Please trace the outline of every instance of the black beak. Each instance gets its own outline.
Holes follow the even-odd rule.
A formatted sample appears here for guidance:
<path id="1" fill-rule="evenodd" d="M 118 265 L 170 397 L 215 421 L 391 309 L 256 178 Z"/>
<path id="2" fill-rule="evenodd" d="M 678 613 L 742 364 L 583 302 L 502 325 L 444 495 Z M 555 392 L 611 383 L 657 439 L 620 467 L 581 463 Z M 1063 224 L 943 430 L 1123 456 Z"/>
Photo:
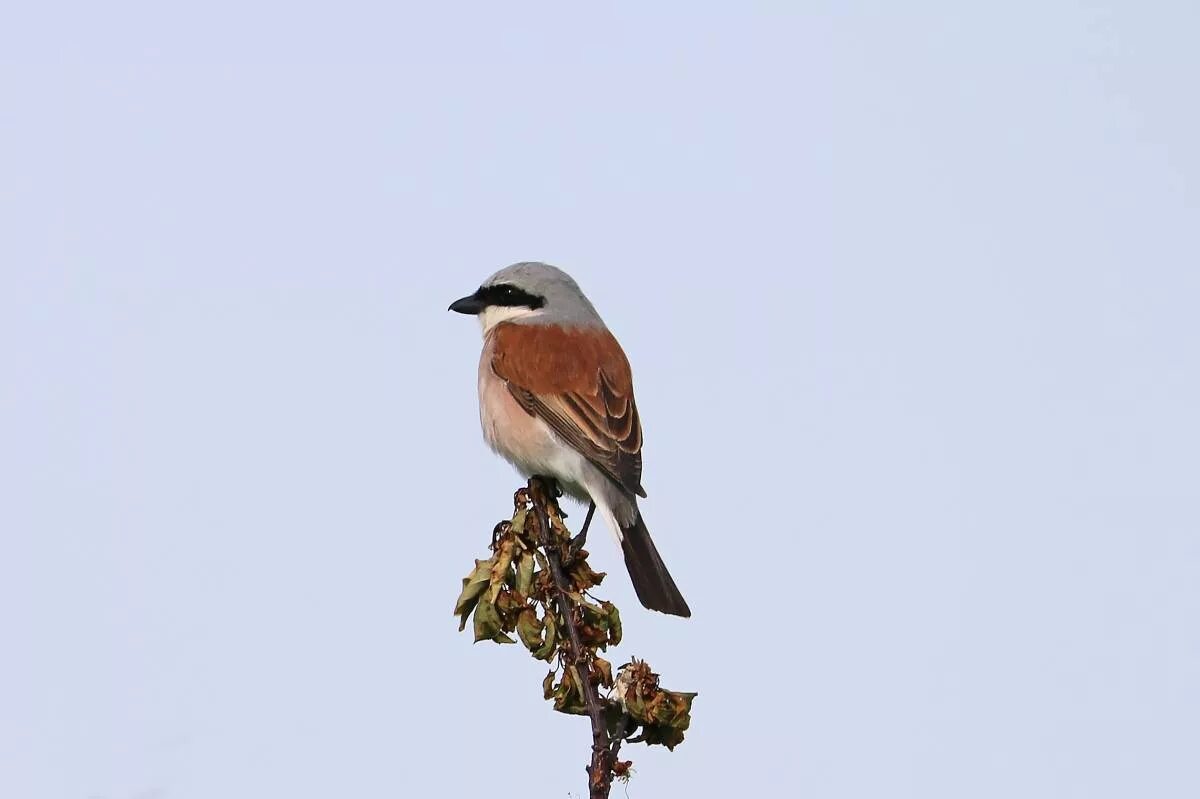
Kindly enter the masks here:
<path id="1" fill-rule="evenodd" d="M 486 304 L 477 291 L 475 294 L 459 299 L 452 303 L 448 308 L 449 311 L 471 315 L 477 315 L 485 309 Z"/>

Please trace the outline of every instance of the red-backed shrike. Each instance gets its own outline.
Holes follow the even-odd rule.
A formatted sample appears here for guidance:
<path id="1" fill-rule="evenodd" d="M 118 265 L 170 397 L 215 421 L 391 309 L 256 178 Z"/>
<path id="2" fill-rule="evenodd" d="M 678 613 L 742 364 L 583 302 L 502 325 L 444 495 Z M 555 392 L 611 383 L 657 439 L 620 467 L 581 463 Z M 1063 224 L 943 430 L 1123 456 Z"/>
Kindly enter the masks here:
<path id="1" fill-rule="evenodd" d="M 647 496 L 641 485 L 642 430 L 634 401 L 631 371 L 623 350 L 574 280 L 560 269 L 541 263 L 517 263 L 494 274 L 473 294 L 451 304 L 448 310 L 479 316 L 484 340 L 478 375 L 481 421 L 486 442 L 527 477 L 537 475 L 555 478 L 568 495 L 598 508 L 622 547 L 625 562 L 639 600 L 647 608 L 679 616 L 690 617 L 690 611 L 652 541 L 638 509 L 637 498 Z"/>

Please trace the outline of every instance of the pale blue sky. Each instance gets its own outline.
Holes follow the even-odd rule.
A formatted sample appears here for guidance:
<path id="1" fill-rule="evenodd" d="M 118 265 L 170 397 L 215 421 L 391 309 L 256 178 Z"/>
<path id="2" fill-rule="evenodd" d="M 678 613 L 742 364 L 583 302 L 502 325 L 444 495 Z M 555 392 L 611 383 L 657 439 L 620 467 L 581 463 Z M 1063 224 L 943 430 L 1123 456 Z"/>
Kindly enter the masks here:
<path id="1" fill-rule="evenodd" d="M 5 10 L 0 28 L 0 790 L 5 799 L 227 799 L 580 794 L 588 732 L 540 700 L 541 667 L 515 650 L 470 644 L 449 613 L 459 584 L 519 481 L 480 441 L 474 392 L 478 327 L 444 308 L 510 261 L 546 259 L 575 274 L 630 353 L 646 432 L 644 514 L 696 615 L 688 622 L 641 611 L 609 541 L 593 547 L 627 623 L 619 658 L 647 656 L 674 687 L 699 691 L 693 733 L 676 753 L 629 749 L 638 769 L 629 797 L 1196 797 L 1200 743 L 1200 110 L 1199 13 L 1191 3 L 807 4 L 410 5 L 39 5 Z M 495 782 L 525 747 L 543 781 L 538 790 Z"/>

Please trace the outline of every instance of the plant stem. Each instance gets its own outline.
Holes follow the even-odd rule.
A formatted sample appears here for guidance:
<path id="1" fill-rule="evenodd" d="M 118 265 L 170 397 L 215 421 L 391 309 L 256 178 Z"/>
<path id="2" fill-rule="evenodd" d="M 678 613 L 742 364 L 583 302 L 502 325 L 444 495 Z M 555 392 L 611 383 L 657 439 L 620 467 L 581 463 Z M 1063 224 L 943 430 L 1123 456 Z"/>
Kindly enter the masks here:
<path id="1" fill-rule="evenodd" d="M 590 662 L 585 660 L 584 649 L 569 594 L 570 586 L 562 567 L 560 547 L 556 541 L 550 519 L 551 506 L 557 507 L 554 482 L 550 479 L 535 477 L 529 481 L 530 495 L 539 520 L 540 544 L 545 552 L 556 588 L 558 608 L 568 632 L 568 657 L 576 672 L 592 728 L 592 754 L 589 770 L 589 796 L 593 799 L 608 799 L 612 778 L 611 768 L 617 749 L 610 751 L 605 713 L 591 679 Z"/>

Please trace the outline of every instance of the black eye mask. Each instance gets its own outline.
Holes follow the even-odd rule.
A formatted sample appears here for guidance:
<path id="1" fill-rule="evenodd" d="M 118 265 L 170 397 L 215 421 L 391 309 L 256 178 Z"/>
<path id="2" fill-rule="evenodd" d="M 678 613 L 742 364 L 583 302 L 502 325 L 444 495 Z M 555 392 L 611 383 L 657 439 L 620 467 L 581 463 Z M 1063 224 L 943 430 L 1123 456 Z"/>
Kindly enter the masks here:
<path id="1" fill-rule="evenodd" d="M 526 307 L 536 310 L 544 306 L 545 302 L 544 298 L 525 291 L 510 284 L 498 284 L 479 288 L 473 296 L 485 306 Z"/>

